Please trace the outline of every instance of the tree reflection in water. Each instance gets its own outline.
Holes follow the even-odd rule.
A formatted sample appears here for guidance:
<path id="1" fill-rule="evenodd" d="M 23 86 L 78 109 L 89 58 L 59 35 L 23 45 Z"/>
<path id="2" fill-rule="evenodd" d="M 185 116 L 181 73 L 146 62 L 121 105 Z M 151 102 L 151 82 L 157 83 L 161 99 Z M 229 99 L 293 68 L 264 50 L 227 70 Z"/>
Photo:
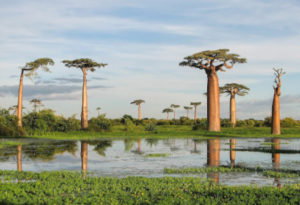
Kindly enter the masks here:
<path id="1" fill-rule="evenodd" d="M 271 140 L 272 144 L 271 143 L 272 155 L 272 165 L 274 170 L 277 171 L 280 169 L 280 153 L 276 153 L 276 151 L 280 149 L 280 139 L 275 139 L 275 138 Z M 274 179 L 274 184 L 278 185 L 277 186 L 277 187 L 281 187 L 280 178 L 276 177 Z"/>
<path id="2" fill-rule="evenodd" d="M 207 165 L 210 167 L 218 167 L 220 164 L 220 140 L 218 139 L 209 139 L 211 140 L 207 140 Z M 211 179 L 217 183 L 219 182 L 219 173 L 215 172 L 216 173 L 212 172 L 206 174 L 209 179 Z"/>

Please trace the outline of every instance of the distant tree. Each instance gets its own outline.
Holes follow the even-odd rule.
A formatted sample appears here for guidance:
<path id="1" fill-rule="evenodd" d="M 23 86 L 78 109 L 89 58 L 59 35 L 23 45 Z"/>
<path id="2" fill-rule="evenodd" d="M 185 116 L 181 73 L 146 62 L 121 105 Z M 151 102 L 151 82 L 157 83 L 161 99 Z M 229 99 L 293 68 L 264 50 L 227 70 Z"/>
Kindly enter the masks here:
<path id="1" fill-rule="evenodd" d="M 169 120 L 169 113 L 174 111 L 172 110 L 174 109 L 169 108 L 165 108 L 165 110 L 164 108 L 162 112 L 165 113 L 167 113 L 167 120 Z"/>
<path id="2" fill-rule="evenodd" d="M 281 94 L 281 84 L 282 86 L 281 78 L 285 73 L 282 68 L 278 69 L 273 68 L 275 77 L 275 82 L 274 80 L 275 85 L 273 86 L 274 92 L 273 102 L 272 107 L 272 120 L 271 133 L 276 135 L 280 135 L 281 134 L 280 127 L 280 100 L 279 98 Z"/>
<path id="3" fill-rule="evenodd" d="M 244 96 L 249 93 L 248 92 L 250 89 L 244 85 L 235 83 L 230 83 L 232 84 L 226 84 L 222 87 L 220 87 L 220 92 L 221 94 L 226 93 L 230 96 L 230 121 L 232 125 L 232 127 L 235 127 L 236 125 L 236 106 L 235 95 Z"/>
<path id="4" fill-rule="evenodd" d="M 84 129 L 88 128 L 88 112 L 87 93 L 87 81 L 86 77 L 87 75 L 87 71 L 91 71 L 92 72 L 96 71 L 96 68 L 99 68 L 104 67 L 108 64 L 99 63 L 92 60 L 88 58 L 80 58 L 82 59 L 68 60 L 63 60 L 62 63 L 64 63 L 66 67 L 70 68 L 73 67 L 78 68 L 82 71 L 83 75 L 83 80 L 82 99 L 82 103 L 81 122 L 81 128 Z"/>
<path id="5" fill-rule="evenodd" d="M 225 71 L 223 68 L 231 69 L 235 63 L 246 63 L 246 58 L 240 58 L 238 54 L 234 54 L 228 53 L 230 49 L 219 49 L 217 50 L 209 50 L 196 53 L 190 56 L 185 57 L 183 62 L 180 63 L 181 66 L 188 66 L 205 71 L 208 79 L 207 84 L 207 122 L 208 126 L 207 127 L 209 131 L 220 131 L 220 113 L 219 90 L 219 83 L 217 73 L 219 71 Z M 226 64 L 229 62 L 231 65 Z"/>
<path id="6" fill-rule="evenodd" d="M 184 107 L 184 108 L 187 112 L 187 118 L 189 118 L 189 110 L 193 109 L 191 108 L 193 107 L 185 106 Z"/>
<path id="7" fill-rule="evenodd" d="M 173 116 L 174 121 L 176 117 L 176 109 L 180 107 L 180 105 L 173 104 L 172 103 L 170 107 L 173 108 L 174 118 Z"/>
<path id="8" fill-rule="evenodd" d="M 98 113 L 98 118 L 100 116 L 100 112 L 101 108 L 99 107 L 96 108 L 96 109 Z"/>
<path id="9" fill-rule="evenodd" d="M 13 111 L 14 114 L 18 113 L 17 112 L 18 105 L 15 105 L 10 107 L 9 106 L 8 111 Z M 26 109 L 26 107 L 22 106 L 22 110 Z"/>
<path id="10" fill-rule="evenodd" d="M 44 106 L 41 100 L 37 99 L 33 99 L 29 102 L 32 104 L 33 104 L 34 110 L 34 112 L 37 112 L 37 108 L 41 106 Z"/>
<path id="11" fill-rule="evenodd" d="M 191 102 L 190 105 L 194 106 L 194 120 L 196 124 L 197 121 L 197 107 L 201 105 L 201 102 Z"/>
<path id="12" fill-rule="evenodd" d="M 144 103 L 145 103 L 145 101 L 141 99 L 137 99 L 139 100 L 135 100 L 132 102 L 130 103 L 133 104 L 138 105 L 138 119 L 141 120 L 142 119 L 141 110 L 141 104 Z"/>
<path id="13" fill-rule="evenodd" d="M 27 74 L 25 74 L 25 76 L 30 78 L 32 77 L 36 77 L 37 75 L 36 70 L 37 72 L 38 68 L 42 68 L 44 71 L 48 72 L 50 71 L 48 67 L 50 65 L 54 65 L 54 61 L 52 59 L 48 58 L 39 58 L 34 61 L 26 63 L 25 66 L 21 67 L 21 71 L 19 87 L 18 98 L 18 103 L 16 111 L 16 113 L 18 120 L 18 124 L 17 122 L 18 127 L 22 127 L 22 115 L 23 91 L 23 82 L 24 72 L 27 72 Z"/>

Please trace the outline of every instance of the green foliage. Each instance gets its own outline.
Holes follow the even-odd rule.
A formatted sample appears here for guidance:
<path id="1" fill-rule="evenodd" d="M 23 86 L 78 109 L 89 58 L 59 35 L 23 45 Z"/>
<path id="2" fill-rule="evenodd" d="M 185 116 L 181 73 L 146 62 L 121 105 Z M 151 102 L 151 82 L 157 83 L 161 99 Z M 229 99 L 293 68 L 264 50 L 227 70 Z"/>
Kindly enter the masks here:
<path id="1" fill-rule="evenodd" d="M 297 124 L 297 122 L 292 118 L 285 118 L 281 120 L 281 126 L 287 128 L 295 127 Z"/>
<path id="2" fill-rule="evenodd" d="M 139 100 L 135 100 L 129 104 L 134 104 L 139 105 L 143 103 L 145 103 L 145 101 L 141 99 L 137 99 Z"/>
<path id="3" fill-rule="evenodd" d="M 134 131 L 136 129 L 136 125 L 130 120 L 131 119 L 125 118 L 125 121 L 124 126 L 125 126 L 124 130 L 127 131 Z"/>
<path id="4" fill-rule="evenodd" d="M 70 68 L 73 67 L 82 69 L 89 70 L 93 72 L 96 70 L 95 68 L 105 67 L 108 64 L 98 63 L 88 58 L 80 58 L 82 59 L 68 60 L 63 60 L 62 63 L 64 63 L 66 67 Z"/>
<path id="5" fill-rule="evenodd" d="M 168 113 L 173 112 L 173 109 L 169 108 L 164 108 L 166 109 L 163 109 L 162 113 Z"/>
<path id="6" fill-rule="evenodd" d="M 110 120 L 105 117 L 105 114 L 102 114 L 95 118 L 91 118 L 89 121 L 89 126 L 88 130 L 97 131 L 109 131 L 111 128 L 111 124 Z"/>
<path id="7" fill-rule="evenodd" d="M 145 130 L 145 131 L 152 132 L 158 133 L 157 132 L 157 128 L 156 124 L 155 124 L 151 122 L 150 121 L 147 125 L 146 123 Z"/>
<path id="8" fill-rule="evenodd" d="M 121 120 L 121 123 L 124 124 L 125 124 L 126 120 L 134 121 L 132 120 L 134 120 L 132 116 L 127 114 L 123 115 L 123 116 Z"/>
<path id="9" fill-rule="evenodd" d="M 49 72 L 50 71 L 48 67 L 50 65 L 54 65 L 54 61 L 50 58 L 39 58 L 34 61 L 26 63 L 26 64 L 23 68 L 22 66 L 22 70 L 29 71 L 25 76 L 30 78 L 33 77 L 37 77 L 37 75 L 36 71 L 38 68 L 42 68 L 45 72 Z"/>
<path id="10" fill-rule="evenodd" d="M 248 92 L 250 89 L 244 85 L 235 83 L 232 83 L 228 84 L 223 85 L 225 86 L 220 87 L 220 94 L 227 93 L 229 95 L 234 95 L 236 94 L 240 96 L 244 96 L 249 93 Z"/>
<path id="11" fill-rule="evenodd" d="M 15 115 L 11 115 L 8 110 L 4 109 L 0 109 L 0 136 L 9 137 L 19 137 L 24 136 L 26 135 L 26 131 L 22 128 L 17 126 L 17 119 Z"/>
<path id="12" fill-rule="evenodd" d="M 164 168 L 164 173 L 167 174 L 196 174 L 214 172 L 226 173 L 231 172 L 242 172 L 249 171 L 245 168 L 241 168 L 227 167 L 218 166 L 220 167 L 200 167 L 182 168 L 176 168 L 178 169 L 172 168 Z"/>
<path id="13" fill-rule="evenodd" d="M 68 172 L 64 171 L 54 172 L 43 172 L 39 173 L 27 172 L 0 171 L 0 175 L 3 182 L 0 187 L 0 203 L 3 204 L 237 204 L 241 205 L 246 204 L 299 204 L 300 200 L 300 185 L 283 186 L 280 190 L 276 187 L 236 186 L 227 186 L 210 183 L 203 179 L 189 177 L 177 178 L 172 177 L 154 178 L 136 177 L 118 178 L 92 177 L 79 172 Z"/>
<path id="14" fill-rule="evenodd" d="M 165 157 L 168 157 L 170 155 L 166 153 L 151 153 L 144 156 L 148 158 Z"/>

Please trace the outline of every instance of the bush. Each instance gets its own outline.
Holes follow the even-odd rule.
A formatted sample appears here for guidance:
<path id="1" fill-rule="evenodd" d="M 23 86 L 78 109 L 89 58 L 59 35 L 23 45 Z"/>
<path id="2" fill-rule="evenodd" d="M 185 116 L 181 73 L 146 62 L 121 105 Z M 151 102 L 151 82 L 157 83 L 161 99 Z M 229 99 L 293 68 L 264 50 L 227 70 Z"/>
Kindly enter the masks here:
<path id="1" fill-rule="evenodd" d="M 157 125 L 170 125 L 170 120 L 158 120 L 157 123 Z"/>
<path id="2" fill-rule="evenodd" d="M 124 124 L 126 123 L 126 120 L 129 120 L 133 122 L 134 119 L 133 118 L 131 115 L 126 114 L 122 116 L 124 117 L 121 118 L 121 123 Z"/>
<path id="3" fill-rule="evenodd" d="M 134 131 L 132 130 L 136 129 L 136 125 L 129 119 L 125 119 L 125 123 L 124 124 L 125 126 L 124 130 L 127 131 Z"/>
<path id="4" fill-rule="evenodd" d="M 289 128 L 294 127 L 298 124 L 297 123 L 293 118 L 292 118 L 289 117 L 285 118 L 281 120 L 281 126 L 285 128 Z"/>
<path id="5" fill-rule="evenodd" d="M 90 119 L 89 123 L 89 127 L 88 130 L 97 131 L 109 131 L 111 128 L 111 123 L 109 119 L 105 118 L 105 114 L 104 114 L 102 115 L 101 115 L 96 118 L 94 118 Z"/>
<path id="6" fill-rule="evenodd" d="M 152 132 L 158 133 L 157 132 L 157 127 L 154 123 L 150 122 L 145 126 L 145 131 Z"/>

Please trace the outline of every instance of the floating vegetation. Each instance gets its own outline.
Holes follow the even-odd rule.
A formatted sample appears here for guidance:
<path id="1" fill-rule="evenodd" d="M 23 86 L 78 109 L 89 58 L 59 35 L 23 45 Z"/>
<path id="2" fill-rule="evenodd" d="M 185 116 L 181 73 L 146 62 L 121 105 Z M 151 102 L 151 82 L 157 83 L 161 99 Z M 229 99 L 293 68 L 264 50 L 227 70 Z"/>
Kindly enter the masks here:
<path id="1" fill-rule="evenodd" d="M 286 185 L 281 188 L 273 187 L 239 186 L 228 186 L 215 184 L 195 177 L 187 177 L 179 178 L 173 177 L 153 178 L 137 177 L 119 178 L 93 177 L 77 172 L 65 172 L 67 171 L 34 173 L 28 172 L 0 171 L 0 177 L 4 175 L 21 179 L 27 178 L 35 181 L 24 183 L 20 182 L 16 183 L 3 183 L 0 187 L 0 204 L 299 204 L 300 200 L 300 185 Z"/>
<path id="2" fill-rule="evenodd" d="M 221 166 L 219 167 L 200 167 L 182 168 L 164 168 L 164 173 L 167 174 L 199 174 L 213 172 L 227 173 L 230 172 L 242 172 L 251 171 L 245 168 L 225 167 Z"/>
<path id="3" fill-rule="evenodd" d="M 156 157 L 167 157 L 171 154 L 165 153 L 151 153 L 144 156 L 146 157 L 150 157 L 148 158 L 153 157 L 153 158 Z"/>

